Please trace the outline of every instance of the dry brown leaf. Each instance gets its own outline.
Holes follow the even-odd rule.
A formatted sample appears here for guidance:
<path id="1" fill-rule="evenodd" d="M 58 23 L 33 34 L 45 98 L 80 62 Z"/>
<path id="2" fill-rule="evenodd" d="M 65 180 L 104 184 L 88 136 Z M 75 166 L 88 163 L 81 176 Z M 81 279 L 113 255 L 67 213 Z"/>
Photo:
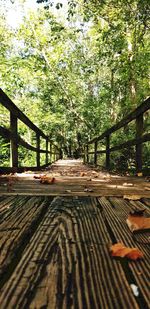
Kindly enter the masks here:
<path id="1" fill-rule="evenodd" d="M 126 221 L 128 225 L 129 228 L 132 232 L 140 230 L 150 229 L 150 218 L 147 218 L 142 215 L 138 215 L 130 214 L 129 215 Z"/>
<path id="2" fill-rule="evenodd" d="M 41 179 L 42 177 L 46 177 L 46 174 L 41 174 L 43 175 L 39 174 L 37 174 L 33 176 L 35 179 Z"/>
<path id="3" fill-rule="evenodd" d="M 81 177 L 85 176 L 85 174 L 86 173 L 82 172 L 80 174 Z"/>
<path id="4" fill-rule="evenodd" d="M 40 182 L 40 183 L 45 184 L 51 184 L 55 182 L 55 178 L 54 177 L 50 177 L 42 176 Z"/>
<path id="5" fill-rule="evenodd" d="M 124 199 L 133 200 L 140 200 L 141 198 L 141 196 L 139 195 L 124 195 L 123 197 Z"/>
<path id="6" fill-rule="evenodd" d="M 117 243 L 115 244 L 110 247 L 110 251 L 112 256 L 121 257 L 126 257 L 132 260 L 136 260 L 143 257 L 143 253 L 137 248 L 131 248 L 127 247 L 122 243 Z"/>
<path id="7" fill-rule="evenodd" d="M 140 258 L 143 258 L 144 255 L 139 249 L 135 248 L 130 249 L 133 251 L 130 251 L 127 255 L 126 254 L 127 258 L 134 260 L 136 260 Z"/>

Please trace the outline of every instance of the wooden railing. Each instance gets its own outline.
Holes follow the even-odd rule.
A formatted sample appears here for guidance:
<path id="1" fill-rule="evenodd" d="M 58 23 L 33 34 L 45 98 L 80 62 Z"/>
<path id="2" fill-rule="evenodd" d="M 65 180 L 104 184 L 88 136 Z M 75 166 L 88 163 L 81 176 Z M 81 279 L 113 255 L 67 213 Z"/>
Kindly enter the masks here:
<path id="1" fill-rule="evenodd" d="M 136 146 L 135 158 L 136 164 L 136 171 L 139 172 L 142 170 L 142 144 L 145 142 L 150 141 L 150 133 L 148 133 L 144 134 L 144 116 L 143 118 L 144 113 L 148 111 L 150 108 L 150 97 L 144 101 L 144 102 L 128 115 L 125 117 L 119 122 L 110 128 L 105 131 L 104 133 L 99 136 L 94 138 L 88 142 L 85 146 L 84 157 L 84 161 L 89 164 L 89 155 L 93 155 L 94 157 L 94 164 L 97 165 L 97 159 L 98 155 L 102 154 L 106 154 L 106 169 L 110 169 L 110 153 L 114 151 L 120 150 L 124 148 L 127 148 L 132 146 Z M 114 146 L 110 146 L 110 144 L 111 134 L 120 129 L 128 125 L 128 124 L 135 119 L 136 123 L 136 127 L 135 138 Z M 103 142 L 101 141 L 105 139 L 105 150 L 98 150 L 99 142 Z M 89 151 L 89 145 L 93 145 L 92 144 L 94 145 L 94 151 Z"/>
<path id="2" fill-rule="evenodd" d="M 48 165 L 53 161 L 57 160 L 60 156 L 60 152 L 57 146 L 34 124 L 32 122 L 11 100 L 0 88 L 0 102 L 10 113 L 10 127 L 9 129 L 0 125 L 0 134 L 2 137 L 10 140 L 10 164 L 11 168 L 16 169 L 16 170 L 21 169 L 18 165 L 18 146 L 20 145 L 24 147 L 29 150 L 36 152 L 36 167 L 29 167 L 30 168 L 28 169 L 33 169 L 43 167 Z M 36 147 L 33 146 L 21 138 L 18 132 L 18 119 L 20 120 L 31 129 L 36 133 Z M 40 155 L 41 153 L 45 153 L 46 157 L 45 158 L 45 165 L 41 166 L 40 161 Z M 41 149 L 40 146 L 40 137 L 44 138 L 46 143 L 46 149 Z M 6 168 L 0 167 L 0 170 L 5 170 L 9 168 Z M 50 163 L 48 159 L 48 158 L 50 154 Z M 28 168 L 28 167 L 22 167 L 22 169 Z"/>

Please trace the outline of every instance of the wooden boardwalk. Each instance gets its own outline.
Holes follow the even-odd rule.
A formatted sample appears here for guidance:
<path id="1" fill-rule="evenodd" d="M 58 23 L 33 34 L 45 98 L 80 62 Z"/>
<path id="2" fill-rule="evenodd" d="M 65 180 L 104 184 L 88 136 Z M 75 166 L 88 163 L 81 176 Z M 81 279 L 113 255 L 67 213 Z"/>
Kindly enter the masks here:
<path id="1" fill-rule="evenodd" d="M 48 185 L 41 184 L 39 179 L 34 179 L 33 174 L 27 173 L 26 174 L 1 177 L 0 190 L 0 248 L 1 252 L 0 259 L 1 264 L 0 271 L 0 309 L 4 308 L 59 309 L 79 308 L 83 309 L 128 308 L 150 308 L 150 252 L 149 248 L 150 232 L 138 233 L 133 235 L 129 229 L 126 222 L 129 212 L 136 208 L 145 210 L 146 216 L 150 215 L 150 198 L 149 183 L 145 178 L 111 176 L 106 173 L 95 171 L 85 166 L 79 161 L 60 161 L 45 173 L 55 177 L 55 183 Z M 110 254 L 109 247 L 119 241 L 123 242 L 126 246 L 139 248 L 144 254 L 143 259 L 134 261 L 118 258 L 113 258 Z M 123 198 L 124 194 L 139 194 L 139 200 L 127 199 Z"/>
<path id="2" fill-rule="evenodd" d="M 91 168 L 83 164 L 81 160 L 59 160 L 49 168 L 45 170 L 37 172 L 32 172 L 18 173 L 7 175 L 0 177 L 0 195 L 47 195 L 54 196 L 58 195 L 63 196 L 114 196 L 135 195 L 139 195 L 142 197 L 150 198 L 150 184 L 149 179 L 142 177 L 131 177 L 127 176 L 122 177 L 118 175 L 111 175 L 107 172 L 102 172 L 96 169 Z M 40 183 L 40 179 L 33 178 L 39 175 L 46 175 L 49 177 L 54 177 L 55 181 L 50 185 Z"/>

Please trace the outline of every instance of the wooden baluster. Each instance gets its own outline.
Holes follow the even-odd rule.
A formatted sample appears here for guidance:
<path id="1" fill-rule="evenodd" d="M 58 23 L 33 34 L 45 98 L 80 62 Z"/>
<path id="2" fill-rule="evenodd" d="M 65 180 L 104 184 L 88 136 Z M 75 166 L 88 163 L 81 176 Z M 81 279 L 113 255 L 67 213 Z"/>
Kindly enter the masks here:
<path id="1" fill-rule="evenodd" d="M 36 156 L 37 167 L 40 168 L 40 135 L 38 134 L 36 134 L 36 146 L 38 150 L 37 151 L 37 158 Z"/>
<path id="2" fill-rule="evenodd" d="M 60 148 L 59 153 L 59 159 L 63 160 L 61 159 L 63 159 L 63 153 L 62 148 Z"/>
<path id="3" fill-rule="evenodd" d="M 48 136 L 46 139 L 46 159 L 45 163 L 48 164 Z"/>
<path id="4" fill-rule="evenodd" d="M 84 144 L 84 148 L 83 152 L 84 150 L 83 157 L 83 162 L 85 165 L 86 161 L 86 148 Z"/>
<path id="5" fill-rule="evenodd" d="M 97 166 L 97 140 L 94 145 L 94 165 Z"/>
<path id="6" fill-rule="evenodd" d="M 106 169 L 109 169 L 110 167 L 110 135 L 107 135 L 106 138 Z"/>
<path id="7" fill-rule="evenodd" d="M 13 135 L 13 139 L 11 139 L 10 144 L 10 163 L 11 167 L 18 167 L 18 146 L 17 135 L 18 127 L 17 122 L 17 118 L 11 111 L 10 113 L 10 128 L 11 132 Z"/>
<path id="8" fill-rule="evenodd" d="M 90 146 L 86 145 L 86 162 L 89 163 L 89 157 L 88 150 L 89 152 L 89 147 Z"/>
<path id="9" fill-rule="evenodd" d="M 50 163 L 52 163 L 52 153 L 51 155 L 52 149 L 52 144 L 50 142 Z"/>
<path id="10" fill-rule="evenodd" d="M 142 144 L 137 144 L 136 147 L 136 170 L 137 172 L 141 172 L 142 170 Z M 141 138 L 143 133 L 143 114 L 139 115 L 136 119 L 136 138 Z"/>

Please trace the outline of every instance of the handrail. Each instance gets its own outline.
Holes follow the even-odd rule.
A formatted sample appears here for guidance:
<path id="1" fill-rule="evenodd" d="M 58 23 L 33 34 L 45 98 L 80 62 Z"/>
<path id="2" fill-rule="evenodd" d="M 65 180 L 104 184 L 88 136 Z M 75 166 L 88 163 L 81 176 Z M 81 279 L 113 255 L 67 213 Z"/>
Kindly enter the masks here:
<path id="1" fill-rule="evenodd" d="M 0 89 L 0 103 L 6 108 L 15 116 L 19 119 L 31 129 L 37 133 L 44 138 L 48 137 L 37 127 L 37 126 L 33 124 L 31 120 L 17 107 L 11 100 L 3 91 L 4 90 Z"/>
<path id="2" fill-rule="evenodd" d="M 106 168 L 109 169 L 110 167 L 110 152 L 119 150 L 123 148 L 131 147 L 132 146 L 136 146 L 136 168 L 137 172 L 141 171 L 142 169 L 142 144 L 145 142 L 150 141 L 150 133 L 143 135 L 144 128 L 143 123 L 144 121 L 143 114 L 150 109 L 150 97 L 149 97 L 139 106 L 136 109 L 126 116 L 120 121 L 104 132 L 99 136 L 92 139 L 85 145 L 84 157 L 84 161 L 88 163 L 89 161 L 89 155 L 92 154 L 94 155 L 94 164 L 97 165 L 97 155 L 100 154 L 106 154 Z M 136 120 L 136 138 L 120 144 L 110 147 L 110 140 L 111 134 L 123 127 L 129 124 L 132 120 Z M 105 137 L 106 141 L 106 149 L 104 150 L 98 150 L 98 142 L 104 139 Z M 90 144 L 94 144 L 94 151 L 90 152 L 89 149 L 89 145 L 92 145 Z"/>
<path id="3" fill-rule="evenodd" d="M 4 90 L 0 89 L 0 103 L 6 108 L 10 111 L 10 129 L 0 126 L 0 135 L 5 138 L 9 139 L 11 143 L 10 152 L 11 150 L 11 167 L 14 168 L 18 168 L 18 145 L 22 145 L 24 148 L 28 149 L 37 153 L 36 162 L 36 167 L 40 169 L 40 153 L 45 153 L 46 155 L 46 165 L 48 165 L 48 156 L 50 153 L 50 161 L 52 161 L 52 154 L 54 158 L 54 162 L 59 157 L 60 153 L 59 148 L 50 140 L 48 136 L 46 136 L 42 130 L 41 130 L 34 124 L 32 122 L 11 100 L 3 91 Z M 36 142 L 37 146 L 35 147 L 31 145 L 22 139 L 18 133 L 18 119 L 19 119 L 31 129 L 36 133 Z M 46 141 L 46 149 L 41 149 L 40 146 L 40 137 L 44 138 Z M 49 142 L 50 144 L 50 150 L 48 150 Z"/>

